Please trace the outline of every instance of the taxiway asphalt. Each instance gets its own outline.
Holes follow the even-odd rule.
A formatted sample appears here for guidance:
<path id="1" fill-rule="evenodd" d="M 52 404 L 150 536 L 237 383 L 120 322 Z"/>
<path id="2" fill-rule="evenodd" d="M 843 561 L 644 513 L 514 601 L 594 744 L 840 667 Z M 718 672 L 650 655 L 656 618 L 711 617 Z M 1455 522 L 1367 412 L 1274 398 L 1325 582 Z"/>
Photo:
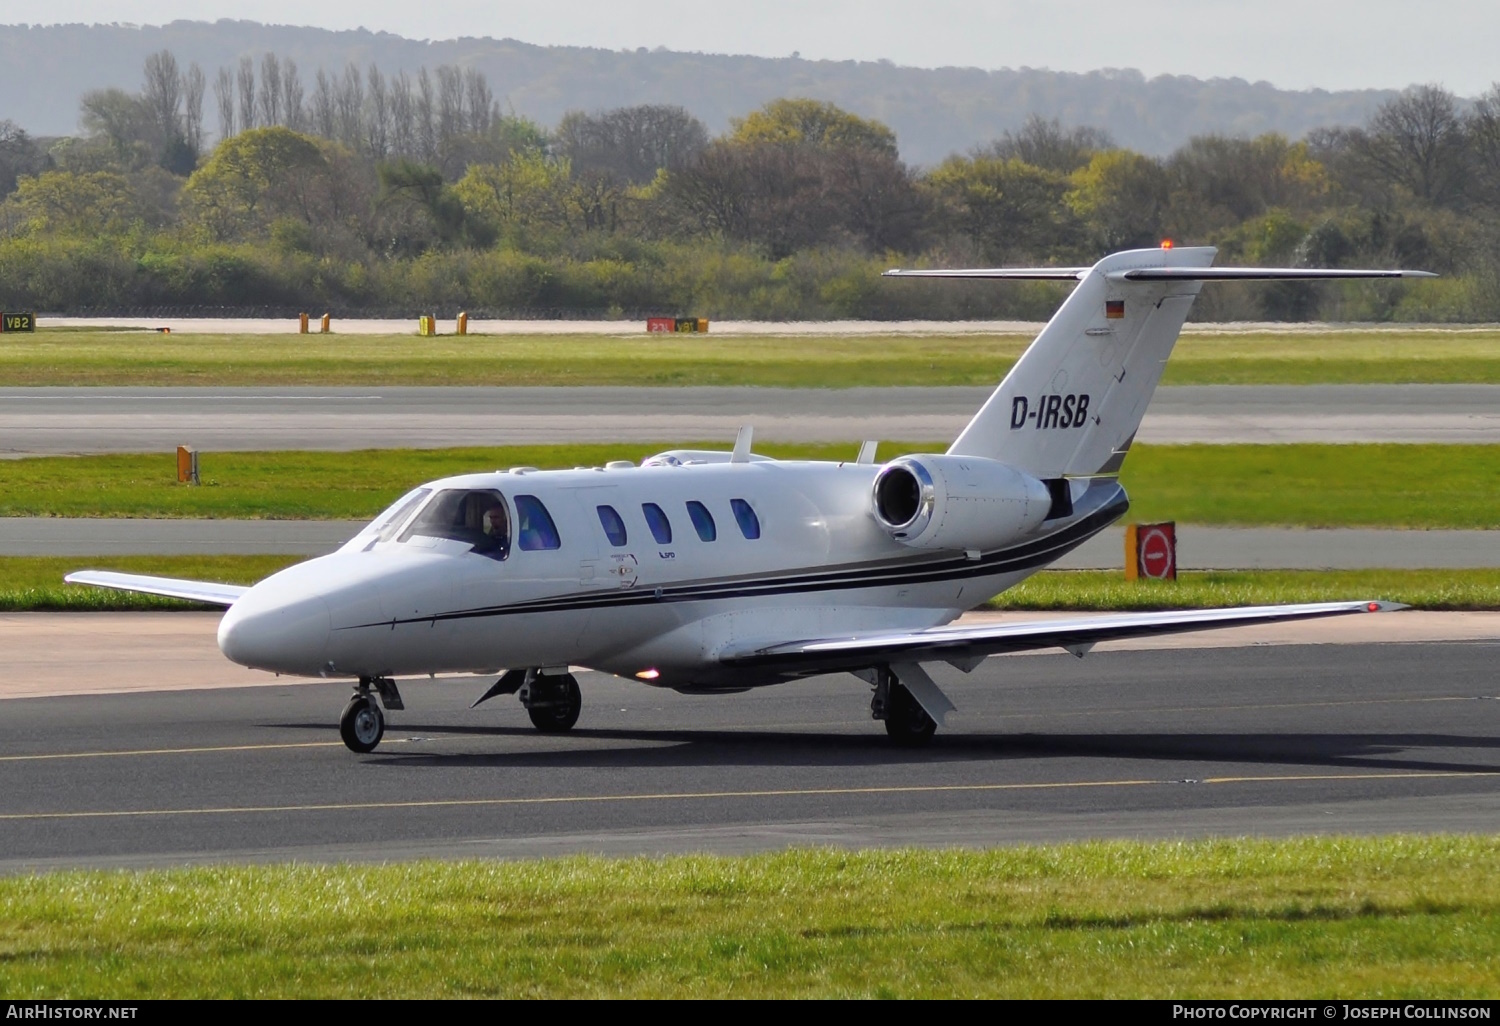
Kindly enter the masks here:
<path id="1" fill-rule="evenodd" d="M 1079 839 L 1494 830 L 1500 814 L 1500 703 L 1493 668 L 1500 645 L 1492 641 L 1099 650 L 1085 659 L 1047 654 L 991 659 L 970 677 L 946 668 L 934 673 L 961 710 L 928 750 L 895 750 L 868 715 L 868 688 L 849 676 L 827 677 L 731 696 L 682 696 L 591 673 L 581 676 L 586 708 L 569 736 L 539 736 L 510 699 L 467 710 L 485 681 L 461 678 L 403 684 L 409 712 L 393 714 L 383 746 L 365 757 L 344 750 L 333 727 L 348 685 L 323 683 L 6 700 L 0 734 L 0 873 L 75 866 L 146 866 L 221 861 L 382 861 L 415 857 L 526 857 L 569 853 L 747 852 L 792 846 L 972 846 Z"/>
<path id="2" fill-rule="evenodd" d="M 447 387 L 125 388 L 0 388 L 0 454 L 13 456 L 105 452 L 171 451 L 181 443 L 207 450 L 422 448 L 577 442 L 731 442 L 742 424 L 752 424 L 760 441 L 844 441 L 854 445 L 867 438 L 913 442 L 951 440 L 990 394 L 992 387 L 823 389 L 558 387 L 512 388 Z M 1158 389 L 1137 438 L 1147 443 L 1420 442 L 1500 443 L 1500 385 L 1181 386 Z"/>

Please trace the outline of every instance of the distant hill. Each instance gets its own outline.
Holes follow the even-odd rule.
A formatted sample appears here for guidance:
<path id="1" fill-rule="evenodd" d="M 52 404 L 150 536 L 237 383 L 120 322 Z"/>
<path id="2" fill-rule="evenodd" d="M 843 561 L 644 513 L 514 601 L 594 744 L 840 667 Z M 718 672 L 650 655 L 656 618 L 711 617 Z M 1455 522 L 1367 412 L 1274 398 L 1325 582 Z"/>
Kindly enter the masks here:
<path id="1" fill-rule="evenodd" d="M 682 104 L 717 132 L 737 117 L 776 97 L 805 96 L 831 101 L 858 114 L 883 120 L 896 131 L 905 160 L 928 165 L 1015 129 L 1032 113 L 1071 124 L 1106 128 L 1119 144 L 1150 154 L 1167 154 L 1193 135 L 1211 132 L 1239 135 L 1278 131 L 1296 139 L 1315 127 L 1359 123 L 1393 93 L 1389 90 L 1289 91 L 1261 82 L 1169 76 L 1147 79 L 1137 71 L 1110 69 L 1083 74 L 1031 69 L 910 68 L 886 62 L 818 61 L 649 50 L 617 51 L 577 47 L 542 47 L 508 39 L 475 38 L 430 42 L 365 31 L 333 31 L 223 20 L 215 23 L 178 21 L 164 26 L 98 25 L 0 26 L 0 119 L 9 118 L 36 136 L 76 132 L 78 98 L 88 89 L 111 86 L 138 90 L 145 56 L 166 47 L 183 65 L 196 60 L 212 80 L 217 67 L 269 51 L 296 61 L 307 80 L 316 69 L 375 62 L 386 72 L 451 63 L 483 70 L 498 97 L 514 111 L 551 127 L 569 108 L 591 110 L 642 103 Z"/>

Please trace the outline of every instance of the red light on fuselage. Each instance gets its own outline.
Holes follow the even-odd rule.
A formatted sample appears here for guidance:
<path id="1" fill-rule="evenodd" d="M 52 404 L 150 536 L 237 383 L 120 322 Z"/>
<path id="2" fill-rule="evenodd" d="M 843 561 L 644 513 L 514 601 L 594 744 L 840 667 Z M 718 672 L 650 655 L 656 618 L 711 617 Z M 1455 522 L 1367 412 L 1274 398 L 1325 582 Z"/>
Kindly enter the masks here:
<path id="1" fill-rule="evenodd" d="M 643 680 L 655 680 L 661 675 L 657 669 L 651 668 L 640 671 L 635 674 L 636 677 Z"/>
<path id="2" fill-rule="evenodd" d="M 1161 241 L 1160 247 L 1165 250 L 1169 250 L 1173 248 L 1173 242 L 1169 239 L 1165 239 Z"/>

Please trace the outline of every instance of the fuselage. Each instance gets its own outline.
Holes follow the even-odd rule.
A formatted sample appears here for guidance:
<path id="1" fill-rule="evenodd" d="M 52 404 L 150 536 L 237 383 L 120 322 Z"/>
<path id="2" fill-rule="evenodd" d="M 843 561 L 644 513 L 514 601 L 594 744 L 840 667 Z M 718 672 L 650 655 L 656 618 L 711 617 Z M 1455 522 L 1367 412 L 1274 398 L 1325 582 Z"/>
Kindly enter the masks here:
<path id="1" fill-rule="evenodd" d="M 938 626 L 1027 577 L 1117 519 L 1129 505 L 1113 477 L 1075 481 L 1070 511 L 982 548 L 913 549 L 884 529 L 871 512 L 871 491 L 881 465 L 730 459 L 730 453 L 675 452 L 634 464 L 560 471 L 511 470 L 435 480 L 404 497 L 335 553 L 294 566 L 257 584 L 226 613 L 218 637 L 223 654 L 244 665 L 286 673 L 369 678 L 441 672 L 490 672 L 509 667 L 579 665 L 678 689 L 736 689 L 786 679 L 722 667 L 716 654 L 730 644 Z"/>

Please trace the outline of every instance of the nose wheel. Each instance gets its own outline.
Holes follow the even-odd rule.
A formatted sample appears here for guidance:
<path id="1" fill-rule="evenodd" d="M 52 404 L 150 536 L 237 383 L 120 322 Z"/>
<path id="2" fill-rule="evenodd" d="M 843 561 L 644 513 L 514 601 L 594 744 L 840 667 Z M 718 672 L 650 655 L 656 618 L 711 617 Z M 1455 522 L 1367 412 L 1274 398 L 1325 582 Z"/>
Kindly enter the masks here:
<path id="1" fill-rule="evenodd" d="M 356 694 L 345 707 L 340 718 L 340 733 L 343 741 L 350 750 L 363 754 L 373 751 L 382 739 L 384 730 L 384 718 L 379 705 L 373 697 L 367 694 Z"/>

